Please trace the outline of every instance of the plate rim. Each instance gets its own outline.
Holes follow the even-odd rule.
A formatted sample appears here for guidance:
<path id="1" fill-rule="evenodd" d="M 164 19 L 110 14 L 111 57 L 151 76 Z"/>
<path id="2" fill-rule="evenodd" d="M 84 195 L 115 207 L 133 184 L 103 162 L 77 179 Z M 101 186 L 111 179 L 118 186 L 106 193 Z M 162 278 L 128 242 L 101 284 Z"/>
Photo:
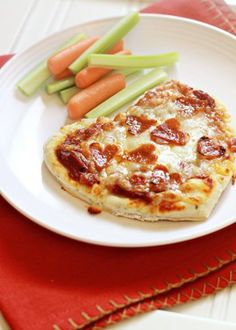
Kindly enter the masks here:
<path id="1" fill-rule="evenodd" d="M 78 237 L 78 235 L 74 235 L 44 223 L 31 215 L 17 204 L 14 201 L 14 197 L 5 186 L 5 188 L 0 187 L 2 197 L 20 213 L 30 220 L 44 228 L 62 236 L 75 240 L 97 245 L 106 246 L 129 248 L 146 247 L 166 245 L 173 244 L 190 240 L 208 235 L 226 227 L 234 223 L 236 219 L 230 218 L 227 222 L 214 227 L 214 228 L 211 227 L 201 233 L 196 233 L 183 235 L 179 238 L 174 238 L 174 240 L 165 240 L 165 242 L 152 242 L 132 243 L 128 245 L 125 243 L 111 243 L 88 238 Z M 1 70 L 0 74 L 0 78 L 19 57 L 30 51 L 35 47 L 57 37 L 62 33 L 68 32 L 77 28 L 83 29 L 83 26 L 90 24 L 100 24 L 109 22 L 125 16 L 124 14 L 115 16 L 93 20 L 89 20 L 81 24 L 77 24 L 64 29 L 62 29 L 34 43 L 30 46 L 25 48 L 10 59 Z M 154 14 L 140 13 L 140 17 L 157 18 L 163 20 L 170 19 L 168 20 L 178 21 L 192 25 L 204 27 L 206 29 L 214 31 L 223 35 L 231 40 L 236 41 L 236 36 L 219 28 L 206 23 L 183 17 L 180 17 L 172 15 Z M 0 173 L 0 183 L 3 181 Z M 1 154 L 0 158 L 4 158 Z"/>
<path id="2" fill-rule="evenodd" d="M 78 27 L 82 27 L 92 23 L 97 24 L 112 21 L 116 19 L 124 17 L 126 15 L 116 15 L 110 17 L 93 20 L 89 20 L 84 22 L 80 24 L 73 25 L 67 28 L 59 30 L 41 39 L 29 46 L 24 48 L 7 61 L 0 71 L 0 79 L 1 76 L 15 60 L 26 52 L 30 51 L 32 49 L 37 45 L 37 46 L 46 41 L 52 39 L 61 33 L 76 29 Z M 143 17 L 155 18 L 175 20 L 176 21 L 180 21 L 199 26 L 201 26 L 219 33 L 235 41 L 236 41 L 236 35 L 231 34 L 231 33 L 224 30 L 213 25 L 200 21 L 184 17 L 172 15 L 162 14 L 149 13 L 145 13 L 139 12 L 140 16 Z"/>

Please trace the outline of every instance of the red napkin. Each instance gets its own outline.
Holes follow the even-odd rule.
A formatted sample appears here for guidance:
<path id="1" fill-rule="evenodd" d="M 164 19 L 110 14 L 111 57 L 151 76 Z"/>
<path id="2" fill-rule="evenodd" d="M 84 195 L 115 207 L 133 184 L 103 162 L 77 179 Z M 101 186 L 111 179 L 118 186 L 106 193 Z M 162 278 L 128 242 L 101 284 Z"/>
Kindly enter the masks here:
<path id="1" fill-rule="evenodd" d="M 44 229 L 22 216 L 5 201 L 0 198 L 0 309 L 4 314 L 13 330 L 43 330 L 52 329 L 57 330 L 80 329 L 84 328 L 97 330 L 108 325 L 141 313 L 160 308 L 167 308 L 206 296 L 226 287 L 236 282 L 236 224 L 210 235 L 186 242 L 158 247 L 130 249 L 95 246 L 67 239 Z M 173 1 L 168 0 L 152 6 L 152 11 L 170 12 L 194 18 L 205 20 L 209 17 L 209 22 L 213 24 L 211 11 L 207 9 L 207 4 L 216 4 L 220 15 L 230 14 L 233 22 L 233 14 L 219 1 Z M 9 57 L 1 57 L 2 65 Z"/>
<path id="2" fill-rule="evenodd" d="M 143 13 L 154 13 L 165 14 L 184 17 L 201 21 L 218 27 L 227 31 L 231 33 L 236 34 L 236 13 L 222 0 L 165 0 L 161 0 L 142 10 Z"/>

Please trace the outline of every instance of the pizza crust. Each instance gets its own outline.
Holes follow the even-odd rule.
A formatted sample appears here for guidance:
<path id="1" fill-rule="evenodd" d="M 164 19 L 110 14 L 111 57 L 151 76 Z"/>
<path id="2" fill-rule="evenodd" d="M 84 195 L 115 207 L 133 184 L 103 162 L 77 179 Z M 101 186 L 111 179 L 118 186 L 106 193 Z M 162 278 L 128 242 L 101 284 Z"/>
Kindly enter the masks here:
<path id="1" fill-rule="evenodd" d="M 111 195 L 102 196 L 98 199 L 96 194 L 92 194 L 92 192 L 89 188 L 79 185 L 75 185 L 70 182 L 67 177 L 67 173 L 62 171 L 60 168 L 60 164 L 57 164 L 57 160 L 52 161 L 51 149 L 49 143 L 45 149 L 45 162 L 49 170 L 65 190 L 73 196 L 82 200 L 90 205 L 95 205 L 100 207 L 104 210 L 117 216 L 129 218 L 144 221 L 152 221 L 154 222 L 159 220 L 180 221 L 201 221 L 207 219 L 215 206 L 221 195 L 231 180 L 231 177 L 226 177 L 221 185 L 218 183 L 212 192 L 210 198 L 203 204 L 198 206 L 197 211 L 196 210 L 196 206 L 191 204 L 185 203 L 185 209 L 180 211 L 172 212 L 169 214 L 161 214 L 153 209 L 154 214 L 150 213 L 150 209 L 142 203 L 138 205 L 134 203 L 132 204 L 128 198 Z M 53 141 L 51 139 L 51 143 L 56 141 L 57 139 Z"/>

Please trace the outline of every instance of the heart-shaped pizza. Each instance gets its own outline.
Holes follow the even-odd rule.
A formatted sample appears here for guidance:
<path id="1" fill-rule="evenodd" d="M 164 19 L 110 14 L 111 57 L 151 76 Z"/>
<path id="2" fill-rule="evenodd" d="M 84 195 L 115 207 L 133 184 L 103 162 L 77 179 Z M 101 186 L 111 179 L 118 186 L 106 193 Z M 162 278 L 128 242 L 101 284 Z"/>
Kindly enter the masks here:
<path id="1" fill-rule="evenodd" d="M 234 176 L 234 153 L 236 149 L 236 138 L 230 124 L 230 117 L 224 106 L 202 90 L 197 90 L 179 82 L 171 80 L 147 92 L 124 112 L 119 113 L 113 118 L 102 117 L 95 119 L 85 119 L 65 126 L 49 140 L 45 146 L 45 162 L 51 172 L 65 189 L 73 195 L 85 201 L 91 206 L 96 206 L 93 212 L 99 212 L 100 208 L 119 216 L 143 220 L 156 221 L 162 219 L 177 221 L 186 220 L 198 221 L 206 219 L 218 201 L 222 193 Z"/>

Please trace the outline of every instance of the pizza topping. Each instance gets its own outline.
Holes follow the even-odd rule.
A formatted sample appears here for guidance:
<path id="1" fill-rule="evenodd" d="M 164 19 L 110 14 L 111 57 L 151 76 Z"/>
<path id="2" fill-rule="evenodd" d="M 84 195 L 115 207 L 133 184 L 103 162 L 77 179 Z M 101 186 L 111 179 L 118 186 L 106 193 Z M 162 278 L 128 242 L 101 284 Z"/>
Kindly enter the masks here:
<path id="1" fill-rule="evenodd" d="M 152 119 L 148 119 L 145 115 L 139 116 L 128 115 L 126 121 L 126 125 L 128 125 L 128 132 L 133 135 L 136 135 L 142 133 L 150 127 L 155 124 L 156 124 L 156 120 Z"/>
<path id="2" fill-rule="evenodd" d="M 114 126 L 113 122 L 106 122 L 108 123 L 104 123 L 102 126 L 102 129 L 105 131 L 111 131 L 114 127 Z"/>
<path id="3" fill-rule="evenodd" d="M 174 118 L 172 118 L 167 120 L 162 124 L 156 127 L 151 133 L 151 139 L 155 142 L 159 144 L 177 145 L 182 146 L 186 144 L 188 142 L 189 138 L 189 134 L 183 132 L 179 130 L 180 126 L 180 124 L 178 120 Z"/>
<path id="4" fill-rule="evenodd" d="M 82 184 L 89 186 L 93 186 L 94 184 L 99 182 L 99 178 L 97 173 L 91 173 L 90 170 L 90 165 L 88 160 L 87 159 L 79 149 L 75 150 L 69 150 L 66 149 L 66 145 L 61 145 L 63 146 L 58 147 L 56 151 L 56 155 L 58 159 L 62 164 L 64 166 L 67 168 L 69 177 L 74 180 L 79 182 Z"/>
<path id="5" fill-rule="evenodd" d="M 79 140 L 81 140 L 85 141 L 92 137 L 93 136 L 95 136 L 100 133 L 102 126 L 100 123 L 95 123 L 91 125 L 88 128 L 84 128 L 77 130 L 76 134 L 79 138 Z"/>
<path id="6" fill-rule="evenodd" d="M 81 128 L 76 131 L 73 133 L 68 135 L 63 144 L 66 145 L 77 145 L 82 141 L 86 141 L 93 136 L 94 136 L 98 135 L 101 131 L 102 125 L 99 123 L 95 123 L 86 128 Z"/>
<path id="7" fill-rule="evenodd" d="M 114 121 L 118 122 L 119 124 L 123 126 L 123 124 L 124 126 L 126 122 L 126 118 L 127 118 L 125 113 L 119 112 L 121 113 L 119 113 L 114 117 Z"/>
<path id="8" fill-rule="evenodd" d="M 170 176 L 170 181 L 172 185 L 180 185 L 183 181 L 181 175 L 178 173 L 171 173 Z"/>
<path id="9" fill-rule="evenodd" d="M 60 147 L 56 150 L 56 154 L 59 161 L 68 169 L 70 177 L 75 180 L 79 180 L 82 172 L 83 173 L 88 170 L 89 162 L 79 150 L 67 150 L 62 147 L 60 149 Z"/>
<path id="10" fill-rule="evenodd" d="M 155 193 L 149 196 L 154 198 L 154 194 L 169 190 L 170 189 L 174 190 L 178 189 L 180 184 L 182 183 L 182 179 L 180 174 L 178 173 L 169 173 L 168 169 L 163 165 L 159 164 L 152 170 L 152 171 L 150 176 L 144 176 L 146 175 L 136 173 L 132 175 L 129 179 L 130 184 L 132 185 L 132 190 L 133 192 L 142 191 Z M 131 191 L 130 188 L 129 191 Z"/>
<path id="11" fill-rule="evenodd" d="M 158 164 L 151 172 L 144 174 L 140 172 L 133 173 L 130 177 L 121 181 L 116 180 L 115 184 L 108 184 L 107 187 L 110 192 L 116 195 L 127 197 L 134 199 L 138 199 L 142 200 L 146 203 L 150 203 L 159 193 L 170 190 L 175 190 L 179 189 L 179 185 L 182 183 L 182 179 L 180 173 L 169 173 L 169 170 L 164 165 Z"/>
<path id="12" fill-rule="evenodd" d="M 204 92 L 200 90 L 191 90 L 191 93 L 186 94 L 188 95 L 183 95 L 179 97 L 176 99 L 176 103 L 180 108 L 180 113 L 185 117 L 190 117 L 199 113 L 199 112 L 204 111 L 208 108 L 211 110 L 215 108 L 215 102 L 213 98 L 211 96 Z"/>
<path id="13" fill-rule="evenodd" d="M 144 175 L 133 174 L 130 179 L 130 183 L 133 185 L 145 185 L 146 181 L 146 179 Z"/>
<path id="14" fill-rule="evenodd" d="M 134 189 L 130 189 L 123 187 L 118 183 L 115 184 L 111 186 L 108 186 L 109 191 L 115 195 L 126 197 L 133 199 L 140 199 L 148 203 L 150 203 L 152 200 L 149 192 L 133 190 Z"/>
<path id="15" fill-rule="evenodd" d="M 150 190 L 154 192 L 161 192 L 167 190 L 169 179 L 170 181 L 170 177 L 168 169 L 165 166 L 161 165 L 157 165 L 153 171 L 151 176 L 150 183 Z"/>
<path id="16" fill-rule="evenodd" d="M 82 173 L 80 176 L 79 182 L 84 185 L 91 187 L 96 183 L 99 183 L 99 177 L 97 173 Z"/>
<path id="17" fill-rule="evenodd" d="M 102 148 L 100 144 L 98 143 L 91 143 L 89 147 L 92 158 L 95 164 L 96 169 L 100 172 L 101 170 L 107 166 L 109 162 L 114 156 L 118 151 L 118 147 L 115 145 L 107 144 L 104 149 L 103 151 Z"/>
<path id="18" fill-rule="evenodd" d="M 236 152 L 236 138 L 231 138 L 228 142 L 229 148 L 231 152 Z"/>
<path id="19" fill-rule="evenodd" d="M 211 138 L 204 136 L 198 140 L 197 147 L 197 151 L 200 155 L 206 159 L 210 160 L 221 157 L 225 155 L 226 150 L 224 147 L 217 143 Z"/>
<path id="20" fill-rule="evenodd" d="M 193 90 L 193 94 L 197 97 L 198 100 L 204 101 L 204 103 L 205 105 L 210 107 L 213 108 L 215 107 L 215 100 L 208 94 L 200 90 Z"/>
<path id="21" fill-rule="evenodd" d="M 157 159 L 157 155 L 154 153 L 155 151 L 156 150 L 154 145 L 152 144 L 144 144 L 129 152 L 123 156 L 123 158 L 129 161 L 140 163 L 144 163 L 144 164 L 148 163 L 149 164 L 155 162 Z"/>
<path id="22" fill-rule="evenodd" d="M 89 206 L 87 210 L 89 211 L 87 212 L 93 215 L 94 215 L 98 214 L 102 212 L 102 209 L 98 207 L 93 206 Z"/>
<path id="23" fill-rule="evenodd" d="M 168 169 L 165 166 L 161 165 L 157 165 L 154 169 L 151 176 L 150 183 L 150 190 L 154 192 L 160 192 L 165 191 L 169 189 L 176 190 L 182 182 L 183 181 L 181 175 L 178 173 L 169 173 Z"/>

